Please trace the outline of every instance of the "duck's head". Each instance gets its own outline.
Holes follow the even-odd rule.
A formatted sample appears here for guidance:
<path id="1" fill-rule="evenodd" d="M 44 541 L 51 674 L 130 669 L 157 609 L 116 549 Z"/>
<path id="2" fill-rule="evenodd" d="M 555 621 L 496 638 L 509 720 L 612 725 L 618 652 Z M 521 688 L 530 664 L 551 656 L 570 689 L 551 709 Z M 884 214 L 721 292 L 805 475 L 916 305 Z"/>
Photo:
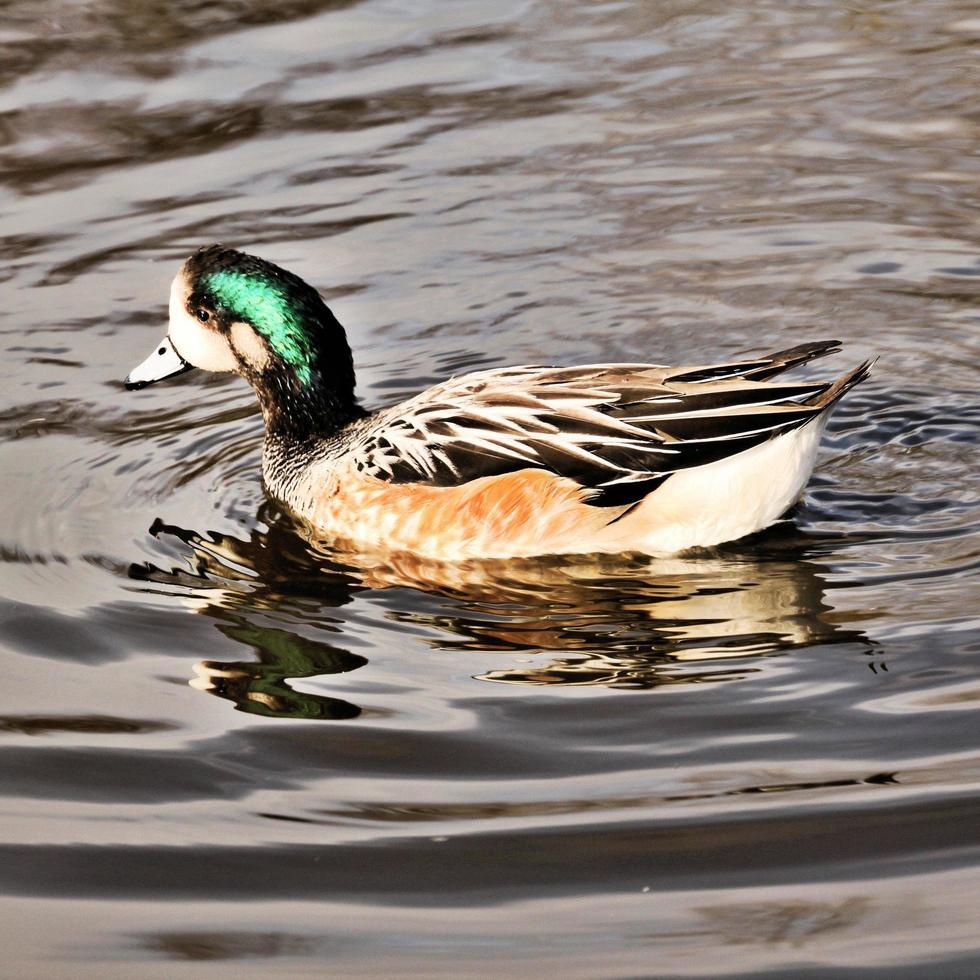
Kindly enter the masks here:
<path id="1" fill-rule="evenodd" d="M 217 244 L 201 248 L 187 259 L 173 281 L 170 296 L 168 333 L 148 357 L 126 377 L 126 388 L 137 389 L 197 367 L 205 370 L 238 373 L 255 388 L 268 425 L 291 421 L 310 422 L 299 417 L 305 414 L 322 418 L 327 428 L 355 414 L 353 361 L 343 329 L 314 288 L 295 275 L 263 259 Z"/>

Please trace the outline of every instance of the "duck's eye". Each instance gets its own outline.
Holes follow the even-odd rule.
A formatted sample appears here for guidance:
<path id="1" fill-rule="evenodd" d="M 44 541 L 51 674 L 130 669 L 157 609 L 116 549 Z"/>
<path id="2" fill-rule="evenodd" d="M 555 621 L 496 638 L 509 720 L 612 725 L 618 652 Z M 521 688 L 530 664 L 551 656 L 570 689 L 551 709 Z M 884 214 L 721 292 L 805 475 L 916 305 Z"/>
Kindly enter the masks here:
<path id="1" fill-rule="evenodd" d="M 209 321 L 210 317 L 210 312 L 204 309 L 200 308 L 195 311 L 196 317 L 203 323 Z"/>

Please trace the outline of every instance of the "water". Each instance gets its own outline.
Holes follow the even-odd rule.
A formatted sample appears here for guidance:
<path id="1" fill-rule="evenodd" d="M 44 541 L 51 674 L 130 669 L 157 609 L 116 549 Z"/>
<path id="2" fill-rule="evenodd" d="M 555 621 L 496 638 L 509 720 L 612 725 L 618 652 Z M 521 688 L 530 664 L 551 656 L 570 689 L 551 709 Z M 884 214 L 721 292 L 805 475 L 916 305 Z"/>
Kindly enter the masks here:
<path id="1" fill-rule="evenodd" d="M 980 121 L 975 97 L 980 21 L 971 2 L 502 2 L 64 3 L 20 0 L 2 11 L 2 252 L 0 692 L 0 930 L 9 977 L 526 976 L 796 976 L 965 977 L 979 974 L 980 696 L 978 436 Z M 875 373 L 834 415 L 806 503 L 787 525 L 697 559 L 590 558 L 444 566 L 401 560 L 392 564 L 311 546 L 261 490 L 259 416 L 243 382 L 198 373 L 130 395 L 119 381 L 163 333 L 168 283 L 186 253 L 210 240 L 254 250 L 316 283 L 351 334 L 365 404 L 380 407 L 454 373 L 507 363 L 630 360 L 694 363 L 839 335 L 847 352 L 808 370 L 815 377 L 881 354 Z"/>

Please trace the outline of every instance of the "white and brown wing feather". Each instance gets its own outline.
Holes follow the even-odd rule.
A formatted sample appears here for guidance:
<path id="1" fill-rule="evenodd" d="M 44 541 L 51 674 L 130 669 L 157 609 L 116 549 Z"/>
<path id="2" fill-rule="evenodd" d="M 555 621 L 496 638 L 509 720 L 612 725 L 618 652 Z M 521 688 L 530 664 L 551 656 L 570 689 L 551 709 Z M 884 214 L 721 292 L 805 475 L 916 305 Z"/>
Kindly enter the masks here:
<path id="1" fill-rule="evenodd" d="M 836 340 L 804 345 L 747 362 L 676 368 L 637 364 L 611 364 L 561 368 L 527 366 L 478 372 L 439 385 L 372 418 L 349 448 L 349 458 L 359 472 L 390 483 L 416 483 L 447 487 L 527 469 L 540 469 L 573 480 L 587 491 L 587 503 L 602 507 L 634 505 L 674 473 L 726 459 L 804 424 L 819 415 L 868 372 L 865 364 L 837 382 L 772 383 L 767 379 L 788 368 L 839 349 Z"/>

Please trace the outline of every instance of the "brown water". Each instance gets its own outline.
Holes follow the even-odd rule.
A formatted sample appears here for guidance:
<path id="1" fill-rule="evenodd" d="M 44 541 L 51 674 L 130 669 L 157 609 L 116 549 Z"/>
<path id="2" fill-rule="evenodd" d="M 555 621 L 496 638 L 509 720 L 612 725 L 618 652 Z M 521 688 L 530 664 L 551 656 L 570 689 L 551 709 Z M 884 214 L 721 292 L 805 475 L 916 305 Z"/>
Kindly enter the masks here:
<path id="1" fill-rule="evenodd" d="M 963 977 L 980 975 L 980 599 L 978 342 L 980 287 L 980 13 L 972 2 L 457 2 L 18 2 L 0 12 L 2 304 L 0 600 L 0 882 L 4 977 L 233 978 L 280 976 L 798 976 Z M 352 337 L 365 404 L 379 407 L 453 373 L 505 363 L 613 360 L 695 362 L 839 335 L 847 350 L 814 376 L 881 354 L 873 379 L 850 395 L 833 419 L 807 501 L 789 524 L 697 560 L 583 559 L 466 566 L 377 565 L 311 548 L 263 493 L 259 473 L 260 418 L 243 382 L 199 373 L 131 395 L 119 381 L 163 333 L 168 282 L 189 250 L 215 240 L 259 252 L 319 286 Z"/>

